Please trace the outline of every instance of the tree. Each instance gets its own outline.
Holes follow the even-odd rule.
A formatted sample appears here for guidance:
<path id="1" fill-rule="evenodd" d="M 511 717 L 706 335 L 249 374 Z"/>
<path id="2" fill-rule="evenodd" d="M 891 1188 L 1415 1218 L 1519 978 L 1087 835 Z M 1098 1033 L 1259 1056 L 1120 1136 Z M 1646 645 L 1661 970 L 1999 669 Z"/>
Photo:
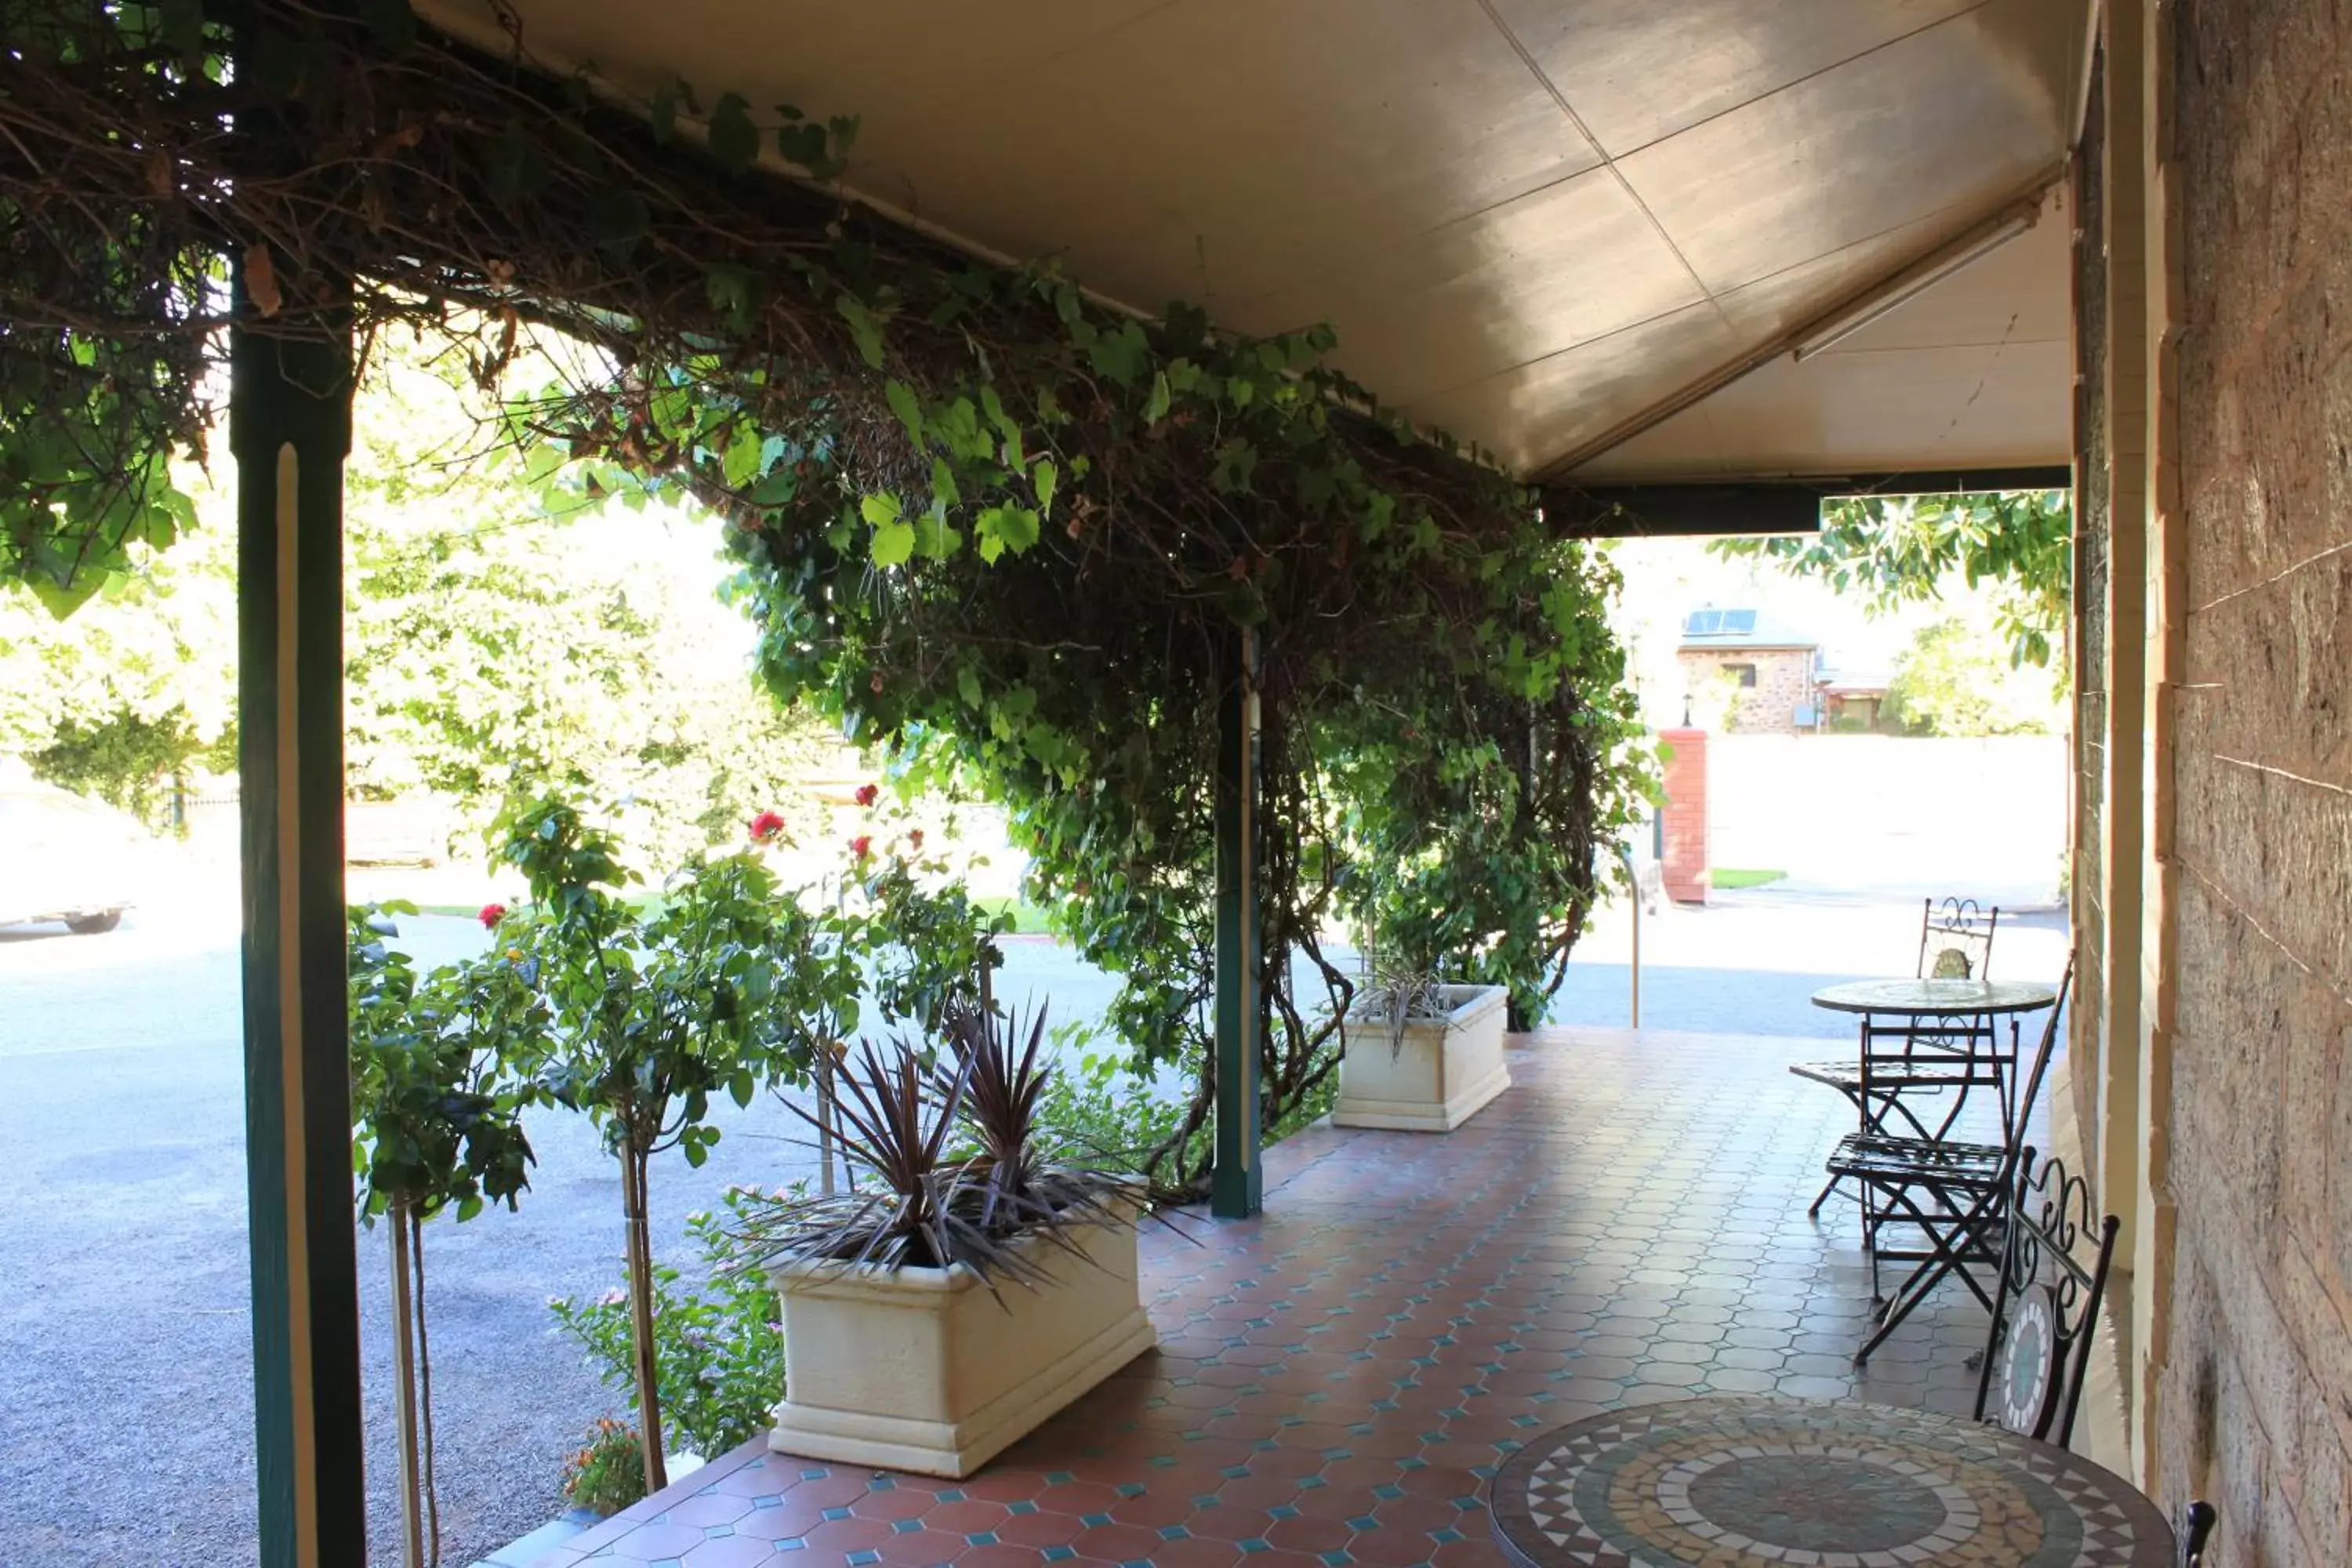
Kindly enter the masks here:
<path id="1" fill-rule="evenodd" d="M 0 752 L 22 753 L 40 775 L 66 787 L 98 795 L 157 825 L 163 819 L 170 785 L 199 763 L 215 769 L 234 752 L 236 623 L 233 535 L 227 529 L 198 525 L 169 553 L 142 543 L 127 548 L 121 569 L 68 620 L 60 620 L 33 587 L 0 582 Z"/>
<path id="2" fill-rule="evenodd" d="M 1825 581 L 1841 592 L 1859 590 L 1875 610 L 1940 599 L 1940 584 L 1956 573 L 1972 587 L 1990 582 L 1998 585 L 1994 616 L 2015 664 L 2048 665 L 2053 649 L 2064 647 L 2072 606 L 2073 515 L 2071 492 L 2053 490 L 1860 497 L 1826 502 L 1818 535 L 1720 540 L 1709 547 L 1721 556 L 1764 556 L 1794 575 Z"/>
<path id="3" fill-rule="evenodd" d="M 361 799 L 433 792 L 453 800 L 463 829 L 486 830 L 510 789 L 558 789 L 630 804 L 624 825 L 632 850 L 670 866 L 727 837 L 754 811 L 798 797 L 790 781 L 829 740 L 814 718 L 782 706 L 753 680 L 749 628 L 717 598 L 716 526 L 665 510 L 574 519 L 541 506 L 506 454 L 486 450 L 464 395 L 414 350 L 384 344 L 358 394 L 355 446 L 347 479 L 346 730 L 349 788 Z M 172 785 L 198 765 L 220 773 L 233 770 L 236 687 L 235 528 L 229 490 L 191 469 L 179 481 L 196 499 L 192 523 L 170 552 L 134 542 L 103 588 L 62 621 L 30 587 L 0 582 L 0 751 L 23 753 L 41 775 L 161 821 Z"/>
<path id="4" fill-rule="evenodd" d="M 429 1338 L 425 1327 L 425 1223 L 447 1210 L 464 1222 L 495 1203 L 514 1209 L 533 1157 L 520 1115 L 533 1096 L 529 1077 L 545 1039 L 546 1010 L 513 955 L 499 951 L 418 978 L 407 957 L 387 944 L 390 915 L 415 912 L 411 905 L 353 907 L 348 921 L 348 981 L 357 1202 L 363 1224 L 388 1217 L 393 1230 L 394 1314 L 404 1489 L 406 1504 L 423 1503 L 425 1521 L 405 1506 L 407 1563 L 438 1562 L 440 1542 L 434 1479 Z"/>
<path id="5" fill-rule="evenodd" d="M 785 995 L 797 967 L 777 941 L 778 889 L 762 862 L 748 851 L 694 863 L 668 881 L 657 908 L 643 914 L 622 895 L 637 879 L 619 862 L 613 836 L 585 822 L 577 808 L 558 799 L 521 802 L 502 819 L 504 860 L 527 876 L 534 905 L 527 911 L 497 910 L 496 928 L 529 955 L 554 1026 L 541 1082 L 553 1100 L 590 1116 L 621 1166 L 635 1382 L 648 1494 L 667 1484 L 653 1312 L 656 1289 L 648 1227 L 648 1184 L 652 1156 L 674 1147 L 698 1168 L 721 1133 L 706 1123 L 713 1093 L 723 1092 L 745 1106 L 762 1085 L 787 1072 L 806 1081 L 807 1061 L 781 1061 L 772 1051 L 771 1015 L 799 1010 Z"/>
<path id="6" fill-rule="evenodd" d="M 1954 616 L 1923 628 L 1897 664 L 1888 692 L 1888 714 L 1915 734 L 1954 735 L 2047 734 L 2063 717 L 2053 701 L 2048 682 L 2011 664 L 1993 637 L 1981 627 Z"/>

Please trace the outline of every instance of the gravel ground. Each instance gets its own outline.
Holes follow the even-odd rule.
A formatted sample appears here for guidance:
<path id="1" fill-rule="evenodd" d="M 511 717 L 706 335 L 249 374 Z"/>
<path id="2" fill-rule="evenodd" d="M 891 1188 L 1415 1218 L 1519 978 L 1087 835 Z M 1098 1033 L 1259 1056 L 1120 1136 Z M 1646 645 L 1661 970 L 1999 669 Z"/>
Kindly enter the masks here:
<path id="1" fill-rule="evenodd" d="M 237 1568 L 256 1561 L 243 1142 L 233 890 L 215 882 L 135 914 L 104 938 L 0 931 L 0 1259 L 14 1285 L 0 1307 L 0 1560 L 11 1568 L 54 1564 Z M 621 1232 L 614 1171 L 584 1121 L 548 1112 L 531 1125 L 541 1162 L 521 1211 L 427 1231 L 431 1323 L 446 1561 L 460 1564 L 543 1522 L 560 1509 L 559 1467 L 590 1421 L 619 1405 L 550 1327 L 548 1295 L 602 1291 L 618 1282 Z M 1916 902 L 1786 888 L 1740 894 L 1705 912 L 1669 911 L 1644 922 L 1645 1026 L 1843 1037 L 1851 1026 L 1807 1006 L 1809 991 L 1835 978 L 1907 972 L 1917 937 Z M 670 1158 L 654 1174 L 656 1244 L 677 1259 L 685 1216 L 734 1182 L 778 1183 L 808 1167 L 789 1112 L 767 1101 L 720 1115 L 727 1136 L 701 1172 Z M 371 1526 L 377 1561 L 395 1560 L 384 1236 L 360 1237 L 370 1440 Z M 1625 1023 L 1624 915 L 1621 910 L 1596 927 L 1554 1015 L 1568 1022 Z M 1060 1018 L 1099 1009 L 1109 984 L 1052 943 L 1022 942 L 1010 950 L 1001 995 L 1051 994 Z M 415 919 L 404 940 L 428 963 L 478 946 L 482 934 L 468 921 Z M 2055 973 L 2063 935 L 2005 930 L 2004 973 Z M 1822 953 L 1853 954 L 1853 972 L 1818 963 Z"/>

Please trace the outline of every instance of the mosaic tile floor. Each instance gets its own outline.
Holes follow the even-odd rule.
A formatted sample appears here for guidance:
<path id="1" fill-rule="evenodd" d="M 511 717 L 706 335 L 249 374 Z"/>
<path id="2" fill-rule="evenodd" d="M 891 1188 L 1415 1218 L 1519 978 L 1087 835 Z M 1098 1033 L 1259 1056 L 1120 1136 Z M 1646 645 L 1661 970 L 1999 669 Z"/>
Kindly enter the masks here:
<path id="1" fill-rule="evenodd" d="M 1846 1397 L 1966 1413 L 1976 1384 L 1964 1361 L 1983 1343 L 1984 1316 L 1962 1286 L 1948 1284 L 1857 1373 L 1849 1360 L 1864 1335 L 1871 1295 L 1852 1205 L 1833 1202 L 1818 1224 L 1806 1218 L 1826 1151 L 1853 1123 L 1843 1100 L 1784 1070 L 1821 1054 L 1821 1041 L 1552 1029 L 1513 1043 L 1514 1089 L 1452 1135 L 1314 1129 L 1267 1152 L 1265 1215 L 1252 1222 L 1189 1221 L 1189 1240 L 1153 1227 L 1143 1235 L 1144 1283 L 1161 1344 L 979 1473 L 960 1482 L 892 1475 L 744 1448 L 539 1559 L 540 1568 L 646 1563 L 692 1568 L 819 1568 L 867 1563 L 1001 1568 L 1045 1563 L 1194 1568 L 1500 1564 L 1484 1504 L 1499 1465 L 1534 1435 L 1613 1406 L 1710 1393 Z"/>

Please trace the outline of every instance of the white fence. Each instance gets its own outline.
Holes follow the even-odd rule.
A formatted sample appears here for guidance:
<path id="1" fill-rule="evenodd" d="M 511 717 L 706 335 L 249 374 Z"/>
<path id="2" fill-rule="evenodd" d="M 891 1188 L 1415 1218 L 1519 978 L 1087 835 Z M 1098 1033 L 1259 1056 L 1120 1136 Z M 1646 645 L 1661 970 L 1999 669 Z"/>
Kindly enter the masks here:
<path id="1" fill-rule="evenodd" d="M 1708 784 L 1710 865 L 1718 868 L 1779 869 L 1807 882 L 1885 889 L 1976 892 L 2011 903 L 2055 898 L 2066 839 L 2070 787 L 2063 736 L 1955 739 L 1846 735 L 1732 735 L 1709 737 Z"/>

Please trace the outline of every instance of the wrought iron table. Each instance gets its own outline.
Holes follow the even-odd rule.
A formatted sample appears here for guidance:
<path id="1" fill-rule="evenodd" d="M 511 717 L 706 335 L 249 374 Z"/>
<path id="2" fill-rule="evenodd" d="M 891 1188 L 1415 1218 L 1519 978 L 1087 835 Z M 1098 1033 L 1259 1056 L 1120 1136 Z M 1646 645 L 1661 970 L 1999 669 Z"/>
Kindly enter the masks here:
<path id="1" fill-rule="evenodd" d="M 2128 1483 L 2072 1452 L 1955 1416 L 1857 1402 L 1716 1396 L 1639 1406 L 1600 1415 L 1538 1436 L 1500 1468 L 1489 1494 L 1494 1533 L 1507 1558 L 1523 1568 L 1661 1568 L 1671 1563 L 1746 1568 L 2171 1568 L 2175 1535 L 2159 1510 Z"/>
<path id="2" fill-rule="evenodd" d="M 1904 1042 L 1902 1061 L 1891 1067 L 1880 1058 L 1884 1077 L 1874 1089 L 1864 1061 L 1861 1077 L 1803 1067 L 1791 1069 L 1840 1088 L 1861 1111 L 1864 1133 L 1888 1131 L 1884 1112 L 1898 1113 L 1920 1137 L 1940 1139 L 1949 1132 L 1969 1089 L 1984 1085 L 2000 1095 L 2004 1142 L 2021 1108 L 2012 1104 L 2014 1052 L 2003 1053 L 1994 1018 L 2045 1009 L 2057 1002 L 2057 988 L 2042 983 L 1930 978 L 1865 981 L 1831 985 L 1812 994 L 1815 1006 L 1862 1016 L 1862 1055 L 1871 1058 L 1874 1039 L 1891 1036 Z M 1954 1088 L 1960 1091 L 1940 1128 L 1931 1130 L 1902 1102 L 1904 1095 L 1937 1095 Z M 1874 1026 L 1872 1019 L 1887 1016 L 1907 1020 L 1896 1027 Z M 1826 1186 L 1811 1210 L 1816 1214 L 1831 1190 Z"/>
<path id="3" fill-rule="evenodd" d="M 1944 1018 L 1981 1016 L 2039 1011 L 2056 1001 L 2056 987 L 2042 983 L 1947 979 L 1891 979 L 1849 983 L 1828 986 L 1813 994 L 1812 1004 L 1822 1008 L 1857 1014 L 1886 1014 Z"/>

